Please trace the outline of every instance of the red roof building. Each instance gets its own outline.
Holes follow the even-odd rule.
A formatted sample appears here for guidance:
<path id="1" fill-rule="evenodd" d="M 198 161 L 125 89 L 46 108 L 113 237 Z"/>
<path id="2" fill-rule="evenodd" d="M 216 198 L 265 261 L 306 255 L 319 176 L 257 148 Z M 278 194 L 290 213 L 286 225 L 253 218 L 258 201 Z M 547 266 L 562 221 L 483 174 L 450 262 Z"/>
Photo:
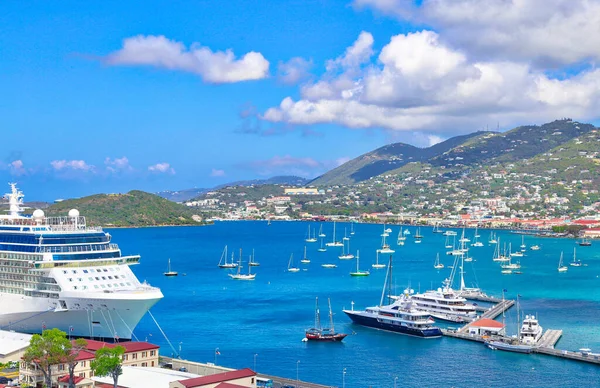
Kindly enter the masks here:
<path id="1" fill-rule="evenodd" d="M 257 373 L 248 368 L 211 375 L 172 382 L 169 386 L 171 388 L 197 388 L 210 386 L 211 387 L 227 388 L 250 387 L 256 387 L 256 374 Z"/>
<path id="2" fill-rule="evenodd" d="M 505 325 L 500 322 L 490 319 L 486 318 L 482 318 L 472 323 L 468 326 L 468 330 L 469 334 L 474 335 L 486 336 L 495 335 L 505 335 Z"/>

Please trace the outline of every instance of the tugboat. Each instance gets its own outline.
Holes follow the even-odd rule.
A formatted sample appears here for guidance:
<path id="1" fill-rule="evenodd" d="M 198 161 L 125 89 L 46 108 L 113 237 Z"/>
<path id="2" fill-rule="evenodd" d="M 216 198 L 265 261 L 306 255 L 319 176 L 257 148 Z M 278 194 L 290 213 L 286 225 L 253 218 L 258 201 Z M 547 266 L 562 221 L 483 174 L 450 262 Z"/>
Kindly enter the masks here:
<path id="1" fill-rule="evenodd" d="M 331 307 L 330 299 L 328 299 L 329 310 L 330 326 L 329 328 L 322 328 L 320 320 L 320 312 L 318 304 L 318 297 L 316 298 L 315 317 L 315 327 L 310 329 L 306 330 L 305 335 L 305 339 L 310 341 L 333 342 L 340 342 L 348 335 L 343 333 L 336 333 L 334 329 L 333 319 L 333 315 Z"/>

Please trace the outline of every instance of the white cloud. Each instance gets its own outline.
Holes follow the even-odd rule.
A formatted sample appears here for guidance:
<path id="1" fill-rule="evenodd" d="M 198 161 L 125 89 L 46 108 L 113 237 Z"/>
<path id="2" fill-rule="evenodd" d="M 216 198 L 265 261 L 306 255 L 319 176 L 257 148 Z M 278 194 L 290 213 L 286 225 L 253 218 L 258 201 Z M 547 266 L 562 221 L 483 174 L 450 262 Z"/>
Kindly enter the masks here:
<path id="1" fill-rule="evenodd" d="M 175 174 L 175 172 L 174 168 L 172 168 L 170 164 L 165 162 L 166 163 L 158 163 L 154 165 L 148 166 L 148 171 L 155 173 L 164 173 Z"/>
<path id="2" fill-rule="evenodd" d="M 364 68 L 350 76 L 347 72 L 334 76 L 326 74 L 314 83 L 301 88 L 301 97 L 298 101 L 286 96 L 278 106 L 266 110 L 261 117 L 267 121 L 306 125 L 325 123 L 336 123 L 352 128 L 380 128 L 398 131 L 421 131 L 428 134 L 444 132 L 465 133 L 490 125 L 495 127 L 497 122 L 504 127 L 522 123 L 549 121 L 559 117 L 574 117 L 580 120 L 597 118 L 600 110 L 600 70 L 589 70 L 564 79 L 551 79 L 544 71 L 524 63 L 505 61 L 480 61 L 471 59 L 468 54 L 444 44 L 439 34 L 431 31 L 395 35 L 379 54 L 378 63 Z"/>
<path id="3" fill-rule="evenodd" d="M 312 60 L 307 60 L 303 58 L 299 57 L 295 57 L 286 62 L 280 62 L 278 65 L 278 69 L 277 76 L 280 82 L 291 85 L 296 84 L 302 81 L 307 79 L 310 75 L 309 70 L 313 65 Z"/>
<path id="4" fill-rule="evenodd" d="M 133 167 L 129 165 L 129 161 L 127 157 L 123 156 L 124 157 L 112 159 L 108 157 L 104 159 L 107 171 L 114 173 L 126 171 L 133 171 Z"/>
<path id="5" fill-rule="evenodd" d="M 428 25 L 440 33 L 452 46 L 464 48 L 480 60 L 504 60 L 531 61 L 537 64 L 562 65 L 583 61 L 600 59 L 600 2 L 591 0 L 423 0 L 420 5 L 410 0 L 355 0 L 354 4 L 359 7 L 369 7 L 398 18 Z"/>
<path id="6" fill-rule="evenodd" d="M 85 172 L 92 172 L 95 170 L 95 166 L 87 164 L 84 160 L 55 160 L 50 162 L 51 166 L 57 171 L 68 171 L 66 170 Z"/>
<path id="7" fill-rule="evenodd" d="M 14 161 L 8 164 L 9 170 L 12 175 L 14 175 L 18 176 L 26 174 L 27 172 L 22 161 L 23 160 L 14 160 Z"/>
<path id="8" fill-rule="evenodd" d="M 209 48 L 194 42 L 188 50 L 183 43 L 171 40 L 163 36 L 139 35 L 124 40 L 122 49 L 108 55 L 105 59 L 105 63 L 112 65 L 143 65 L 188 72 L 200 75 L 206 81 L 212 83 L 229 83 L 260 79 L 268 77 L 269 71 L 269 63 L 260 52 L 250 51 L 237 60 L 232 50 L 214 52 Z"/>
<path id="9" fill-rule="evenodd" d="M 445 140 L 439 136 L 434 135 L 430 135 L 429 134 L 428 139 L 429 146 L 432 146 L 436 144 L 440 143 Z"/>
<path id="10" fill-rule="evenodd" d="M 224 177 L 226 174 L 224 170 L 220 169 L 216 169 L 212 168 L 210 176 L 213 177 Z"/>
<path id="11" fill-rule="evenodd" d="M 356 41 L 351 46 L 347 48 L 344 54 L 336 59 L 327 61 L 326 66 L 327 71 L 332 71 L 338 68 L 346 69 L 350 69 L 358 67 L 363 64 L 369 62 L 371 57 L 373 54 L 373 47 L 374 40 L 372 34 L 362 31 Z"/>

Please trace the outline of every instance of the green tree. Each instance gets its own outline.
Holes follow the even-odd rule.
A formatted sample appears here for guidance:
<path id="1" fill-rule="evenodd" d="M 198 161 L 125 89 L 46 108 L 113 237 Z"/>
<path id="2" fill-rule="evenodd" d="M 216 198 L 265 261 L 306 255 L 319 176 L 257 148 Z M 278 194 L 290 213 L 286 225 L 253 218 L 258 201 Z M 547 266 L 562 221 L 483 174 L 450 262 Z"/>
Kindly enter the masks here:
<path id="1" fill-rule="evenodd" d="M 43 374 L 45 382 L 44 383 L 46 387 L 52 387 L 52 365 L 57 365 L 63 363 L 66 358 L 70 353 L 72 346 L 71 342 L 66 338 L 66 333 L 56 328 L 43 331 L 42 335 L 36 334 L 31 337 L 30 344 L 22 359 L 27 363 L 33 364 L 41 370 Z"/>
<path id="2" fill-rule="evenodd" d="M 69 378 L 69 388 L 77 388 L 74 381 L 75 373 L 75 369 L 78 363 L 77 359 L 81 351 L 87 347 L 87 341 L 81 338 L 75 340 L 72 345 L 70 352 L 65 357 L 65 362 L 68 366 Z"/>
<path id="3" fill-rule="evenodd" d="M 91 361 L 91 368 L 96 376 L 111 376 L 114 383 L 114 388 L 117 388 L 119 376 L 122 374 L 122 357 L 125 351 L 123 346 L 118 345 L 112 348 L 104 347 L 95 352 L 95 359 Z"/>

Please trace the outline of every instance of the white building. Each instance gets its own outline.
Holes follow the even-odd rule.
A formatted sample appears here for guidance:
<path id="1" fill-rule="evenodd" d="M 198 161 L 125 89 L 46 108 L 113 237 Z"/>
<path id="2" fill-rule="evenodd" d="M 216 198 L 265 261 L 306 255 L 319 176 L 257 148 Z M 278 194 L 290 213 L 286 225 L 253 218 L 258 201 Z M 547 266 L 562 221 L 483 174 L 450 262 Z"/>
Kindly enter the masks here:
<path id="1" fill-rule="evenodd" d="M 29 345 L 32 335 L 28 334 L 19 333 L 12 331 L 8 331 L 0 330 L 0 363 L 6 363 L 10 361 L 20 361 L 26 350 Z"/>

